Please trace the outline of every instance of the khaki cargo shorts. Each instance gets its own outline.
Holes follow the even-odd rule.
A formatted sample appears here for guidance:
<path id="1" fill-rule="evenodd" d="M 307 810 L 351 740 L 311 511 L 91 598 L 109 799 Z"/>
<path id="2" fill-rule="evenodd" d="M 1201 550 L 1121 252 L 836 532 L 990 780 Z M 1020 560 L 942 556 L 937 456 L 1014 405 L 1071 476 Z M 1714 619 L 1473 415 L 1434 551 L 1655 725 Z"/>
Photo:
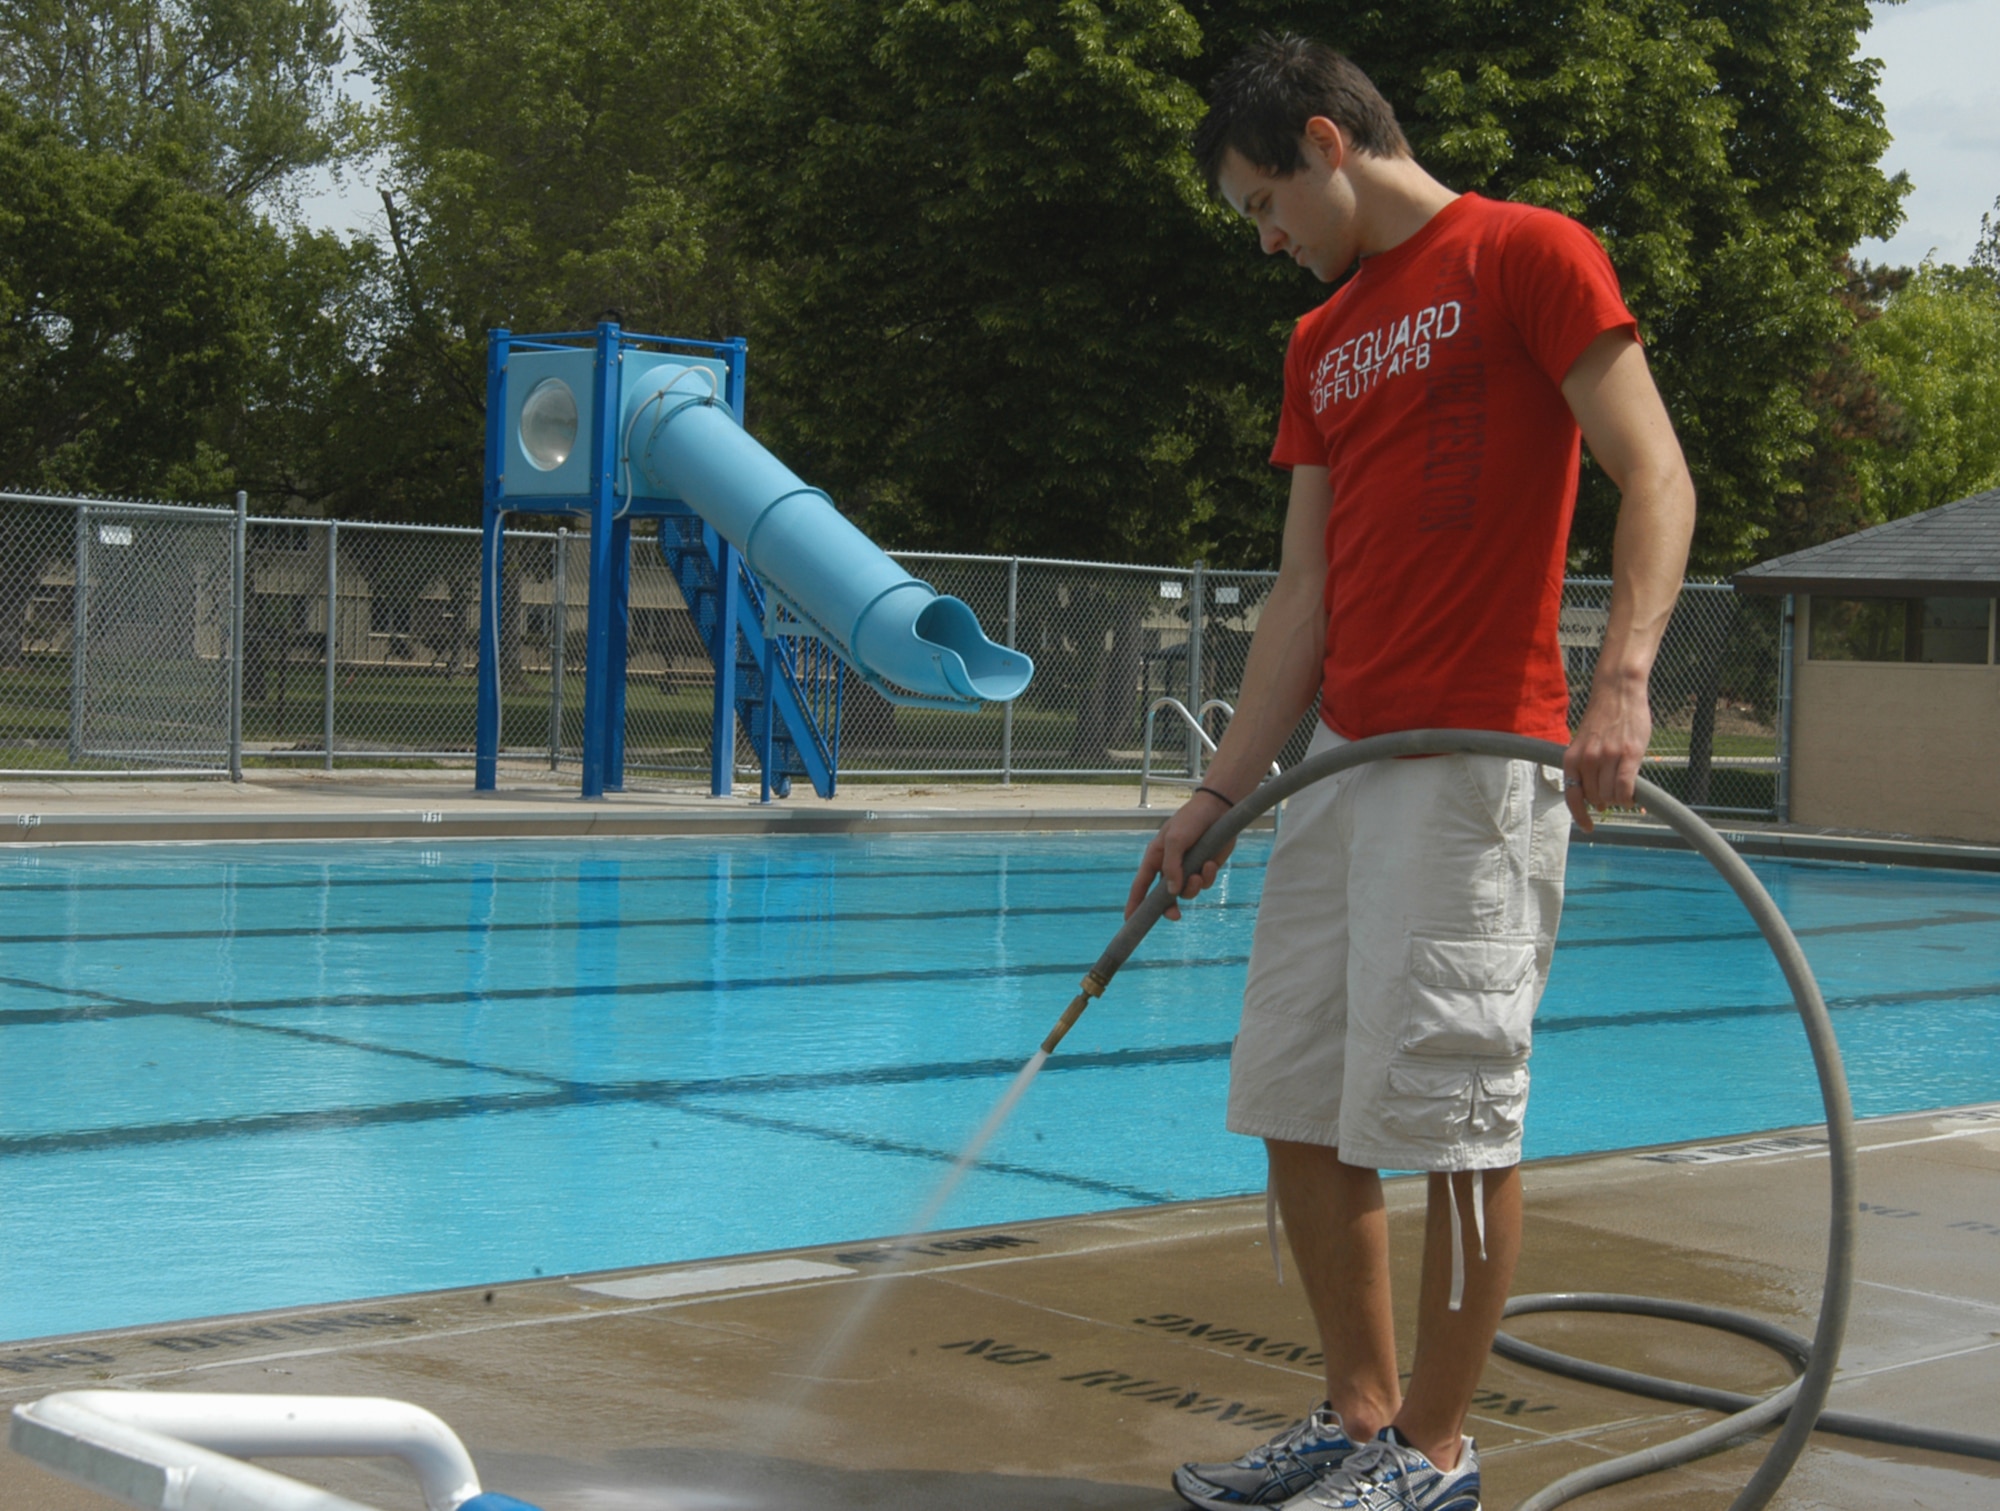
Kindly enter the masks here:
<path id="1" fill-rule="evenodd" d="M 1362 1167 L 1438 1171 L 1502 1168 L 1520 1161 L 1532 1018 L 1547 980 L 1559 916 L 1570 823 L 1558 770 L 1489 756 L 1378 761 L 1319 782 L 1288 801 L 1270 860 L 1254 935 L 1241 1028 L 1232 1053 L 1227 1127 L 1246 1135 L 1338 1147 L 1342 1162 Z M 1347 743 L 1322 726 L 1311 753 Z"/>

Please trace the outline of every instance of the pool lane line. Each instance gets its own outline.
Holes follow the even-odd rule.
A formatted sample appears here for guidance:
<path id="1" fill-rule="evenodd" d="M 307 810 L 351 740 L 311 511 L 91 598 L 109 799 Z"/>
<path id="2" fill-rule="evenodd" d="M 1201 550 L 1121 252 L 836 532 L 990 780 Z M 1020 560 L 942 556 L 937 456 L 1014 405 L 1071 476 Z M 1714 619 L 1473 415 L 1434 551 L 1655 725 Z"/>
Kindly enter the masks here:
<path id="1" fill-rule="evenodd" d="M 1758 1017 L 1796 1015 L 1796 1005 L 1788 1001 L 1780 1003 L 1707 1005 L 1687 1008 L 1644 1010 L 1620 1014 L 1579 1014 L 1535 1017 L 1533 1030 L 1536 1035 L 1622 1027 L 1640 1027 Z M 1930 1003 L 1992 999 L 2000 1003 L 2000 981 L 1950 988 L 1933 988 L 1824 998 L 1829 1011 L 1859 1010 Z"/>
<path id="2" fill-rule="evenodd" d="M 0 886 L 0 899 L 12 894 L 56 894 L 142 892 L 325 890 L 414 886 L 499 887 L 504 886 L 581 887 L 637 885 L 666 882 L 711 883 L 725 879 L 737 885 L 807 881 L 838 883 L 946 877 L 964 881 L 966 874 L 962 868 L 930 868 L 914 870 L 828 870 L 821 868 L 720 876 L 715 870 L 621 875 L 470 875 L 462 870 L 436 874 L 318 878 L 275 881 L 249 881 L 225 877 L 206 882 L 84 882 L 64 881 Z M 1713 889 L 1689 884 L 1636 882 L 1591 882 L 1565 890 L 1566 899 L 1636 893 L 1674 892 L 1692 895 L 1710 895 Z M 1005 878 L 1129 876 L 1133 866 L 1122 861 L 1110 866 L 1046 867 L 1009 867 Z M 1227 867 L 1231 873 L 1265 870 L 1267 862 L 1252 858 L 1234 858 Z"/>
<path id="3" fill-rule="evenodd" d="M 829 987 L 1082 973 L 1082 965 L 1066 963 L 917 971 L 846 971 L 774 977 L 695 977 L 691 979 L 408 993 L 352 993 L 335 997 L 255 997 L 241 1001 L 156 1001 L 0 974 L 0 986 L 94 1000 L 92 1007 L 0 1008 L 0 1025 L 207 1013 L 211 1011 L 287 1011 L 325 1007 L 421 1007 L 483 1001 L 546 1001 L 607 995 L 674 995 L 704 991 L 767 991 L 789 987 Z M 1827 937 L 1849 933 L 1890 933 L 2000 921 L 2000 913 L 1950 911 L 1905 919 L 1868 919 L 1793 930 L 1799 937 Z M 394 925 L 366 931 L 452 935 L 498 931 L 550 931 L 628 927 L 677 927 L 676 918 L 623 923 L 615 919 L 579 919 L 570 923 L 451 923 L 447 925 Z M 1752 930 L 1556 938 L 1556 952 L 1697 943 L 1727 943 L 1757 939 Z M 1218 955 L 1190 961 L 1134 961 L 1131 969 L 1210 969 L 1248 964 L 1248 955 Z M 850 921 L 917 921 L 986 915 L 982 908 L 929 913 L 847 913 Z M 232 937 L 226 933 L 143 933 L 139 935 L 77 935 L 85 941 Z M 1765 1011 L 1761 1006 L 1727 1009 L 1668 1009 L 1657 1019 Z M 313 937 L 326 931 L 246 931 L 234 937 Z M 0 943 L 69 943 L 59 935 L 17 935 Z M 1850 994 L 1841 1001 L 1895 1001 L 1899 993 Z M 1249 901 L 1215 901 L 1207 911 L 1254 908 Z M 1069 915 L 1073 908 L 1022 909 L 1022 915 Z M 1985 993 L 1918 993 L 1909 999 L 1945 999 Z M 805 914 L 767 919 L 795 924 Z"/>
<path id="4" fill-rule="evenodd" d="M 685 1105 L 677 1109 L 689 1115 L 831 1143 L 873 1154 L 916 1158 L 955 1167 L 958 1152 L 739 1111 L 710 1105 Z M 1150 1206 L 1166 1204 L 1177 1199 L 1170 1193 L 1153 1192 L 1146 1189 L 982 1156 L 973 1163 L 972 1169 L 985 1173 L 1006 1175 L 1070 1187 L 1090 1194 Z"/>
<path id="5" fill-rule="evenodd" d="M 1875 919 L 1793 928 L 1795 938 L 1823 937 L 1857 933 L 1897 932 L 1930 928 L 2000 922 L 2000 912 L 1955 910 L 1901 919 Z M 1582 939 L 1558 936 L 1556 949 L 1634 948 L 1696 944 L 1761 941 L 1763 936 L 1755 929 L 1694 934 L 1626 935 Z"/>
<path id="6" fill-rule="evenodd" d="M 0 934 L 0 945 L 48 945 L 211 941 L 239 939 L 304 939 L 344 937 L 558 933 L 745 926 L 839 926 L 853 924 L 980 920 L 1001 917 L 1069 917 L 1081 911 L 1078 906 L 1008 906 L 1003 913 L 990 905 L 938 910 L 845 912 L 834 909 L 816 912 L 649 918 L 614 917 L 500 922 L 450 922 L 410 924 L 376 922 L 321 926 L 198 929 L 46 934 Z M 1208 913 L 1255 909 L 1255 900 L 1205 903 L 1203 911 Z M 2000 912 L 1990 918 L 2000 922 Z"/>
<path id="7" fill-rule="evenodd" d="M 886 879 L 919 879 L 947 877 L 965 881 L 967 873 L 962 867 L 885 870 L 840 869 L 821 866 L 774 871 L 760 870 L 724 877 L 714 868 L 699 871 L 621 874 L 509 874 L 475 875 L 464 869 L 436 868 L 444 873 L 256 881 L 221 876 L 207 882 L 42 882 L 14 885 L 0 884 L 0 898 L 10 894 L 151 891 L 267 891 L 419 886 L 616 886 L 662 882 L 712 883 L 724 879 L 742 885 L 804 881 L 832 883 Z M 1131 876 L 1137 861 L 1129 858 L 1112 865 L 1008 867 L 1006 877 L 1056 877 Z M 1231 870 L 1263 870 L 1266 862 L 1248 858 L 1231 862 Z"/>
<path id="8" fill-rule="evenodd" d="M 384 1104 L 257 1113 L 152 1124 L 0 1136 L 0 1159 L 219 1139 L 349 1130 L 377 1126 L 417 1124 L 488 1115 L 556 1111 L 585 1106 L 648 1105 L 688 1114 L 705 1114 L 713 1108 L 700 1099 L 756 1097 L 840 1088 L 886 1086 L 1011 1077 L 1021 1070 L 1018 1060 L 1010 1058 L 865 1068 L 848 1071 L 650 1081 L 588 1082 L 528 1071 L 494 1071 L 543 1083 L 537 1091 L 473 1093 Z M 1068 1073 L 1226 1060 L 1231 1045 L 1222 1043 L 1071 1054 L 1046 1072 Z M 1074 1185 L 1074 1178 L 1052 1172 L 1036 1177 Z M 936 1151 L 937 1159 L 954 1164 L 956 1152 Z"/>
<path id="9" fill-rule="evenodd" d="M 603 1104 L 650 1104 L 674 1107 L 691 1098 L 771 1095 L 865 1086 L 887 1086 L 1012 1076 L 1020 1067 L 1012 1057 L 771 1075 L 615 1082 L 572 1081 L 538 1071 L 451 1061 L 420 1051 L 318 1035 L 316 1030 L 291 1032 L 416 1060 L 430 1059 L 444 1069 L 477 1071 L 540 1083 L 547 1089 L 537 1092 L 476 1094 L 370 1106 L 296 1111 L 30 1135 L 0 1135 L 0 1158 L 195 1140 L 323 1131 Z M 1740 1017 L 1778 1017 L 1796 1011 L 1790 1002 L 1682 1009 L 1634 1014 L 1537 1019 L 1536 1033 L 1547 1034 Z M 1049 1061 L 1045 1075 L 1227 1060 L 1231 1045 L 1220 1042 L 1066 1055 Z M 2000 999 L 2000 981 L 1967 988 L 1887 993 L 1827 1000 L 1832 1012 L 1957 1000 Z M 218 1009 L 194 1016 L 219 1025 L 247 1029 L 267 1026 L 231 1020 Z"/>
<path id="10" fill-rule="evenodd" d="M 999 916 L 990 905 L 956 909 L 758 914 L 741 917 L 595 918 L 406 924 L 374 922 L 319 926 L 193 929 L 44 934 L 0 934 L 0 945 L 59 945 L 289 939 L 448 936 L 596 932 L 744 926 L 836 926 L 856 924 L 978 920 Z M 1793 929 L 1798 938 L 2000 923 L 2000 912 L 1953 910 L 1904 918 L 1869 919 Z M 1557 951 L 1758 942 L 1762 936 L 1753 929 L 1677 934 L 1558 937 Z M 1006 917 L 1064 917 L 1077 915 L 1078 906 L 1008 906 Z M 1255 910 L 1255 899 L 1206 902 L 1201 911 L 1208 914 Z"/>
<path id="11" fill-rule="evenodd" d="M 223 1015 L 234 1013 L 416 1006 L 475 1006 L 490 1002 L 561 1001 L 652 992 L 664 996 L 703 990 L 769 990 L 798 985 L 842 985 L 916 981 L 986 979 L 1070 974 L 1082 969 L 1073 964 L 930 972 L 740 980 L 720 983 L 690 982 L 418 994 L 396 996 L 231 1002 L 160 1003 L 0 976 L 0 984 L 53 994 L 91 997 L 93 1006 L 0 1011 L 0 1029 L 157 1017 L 235 1022 Z M 1550 1033 L 1782 1015 L 1795 1009 L 1788 1002 L 1701 1005 L 1607 1014 L 1537 1015 L 1535 1032 Z M 2000 999 L 2000 981 L 1957 986 L 1828 997 L 1828 1009 L 1854 1010 L 1924 1003 Z M 1204 958 L 1127 962 L 1126 970 L 1202 970 L 1247 965 L 1247 955 Z"/>
<path id="12" fill-rule="evenodd" d="M 911 970 L 733 978 L 708 976 L 633 983 L 579 983 L 560 986 L 262 999 L 159 1002 L 92 991 L 74 991 L 71 995 L 91 997 L 100 1005 L 45 1009 L 0 1010 L 0 1028 L 158 1016 L 198 1017 L 212 1012 L 256 1012 L 353 1009 L 357 1008 L 472 1005 L 630 997 L 697 995 L 753 991 L 819 989 L 890 984 L 1025 980 L 1051 976 L 1081 976 L 1089 963 L 1062 962 L 989 967 L 966 966 Z M 1132 970 L 1188 970 L 1237 967 L 1247 964 L 1247 955 L 1148 960 L 1130 964 Z M 0 978 L 0 985 L 18 985 L 59 993 L 66 989 L 16 978 Z"/>

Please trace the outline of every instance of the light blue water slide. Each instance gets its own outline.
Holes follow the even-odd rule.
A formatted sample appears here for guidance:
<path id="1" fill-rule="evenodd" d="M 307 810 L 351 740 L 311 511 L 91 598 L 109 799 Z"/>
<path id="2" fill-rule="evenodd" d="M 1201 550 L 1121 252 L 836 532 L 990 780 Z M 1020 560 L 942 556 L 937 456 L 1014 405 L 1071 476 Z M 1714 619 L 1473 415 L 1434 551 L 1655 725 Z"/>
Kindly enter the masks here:
<path id="1" fill-rule="evenodd" d="M 1033 668 L 1030 657 L 988 640 L 969 606 L 908 574 L 841 514 L 826 493 L 808 485 L 744 430 L 718 394 L 711 366 L 657 359 L 647 372 L 626 375 L 618 432 L 623 473 L 615 485 L 629 498 L 671 498 L 683 501 L 731 543 L 801 629 L 826 641 L 867 683 L 894 703 L 951 707 L 1011 701 L 1027 687 Z"/>

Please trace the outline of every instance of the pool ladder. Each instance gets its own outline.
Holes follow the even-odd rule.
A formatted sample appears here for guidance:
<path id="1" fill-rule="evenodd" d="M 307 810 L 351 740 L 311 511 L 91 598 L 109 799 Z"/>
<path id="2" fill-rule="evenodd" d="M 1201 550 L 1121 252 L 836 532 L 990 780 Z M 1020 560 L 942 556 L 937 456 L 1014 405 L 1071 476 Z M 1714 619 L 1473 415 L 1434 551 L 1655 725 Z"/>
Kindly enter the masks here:
<path id="1" fill-rule="evenodd" d="M 1139 808 L 1150 809 L 1149 788 L 1153 783 L 1196 786 L 1202 781 L 1201 763 L 1198 758 L 1190 762 L 1191 776 L 1153 776 L 1152 764 L 1156 718 L 1161 711 L 1170 710 L 1178 716 L 1199 743 L 1199 749 L 1209 755 L 1216 753 L 1217 746 L 1207 733 L 1202 722 L 1211 711 L 1219 711 L 1227 718 L 1234 718 L 1234 706 L 1220 698 L 1210 698 L 1191 714 L 1185 704 L 1170 695 L 1154 699 L 1145 714 Z M 1281 767 L 1273 760 L 1268 775 L 1281 775 Z"/>

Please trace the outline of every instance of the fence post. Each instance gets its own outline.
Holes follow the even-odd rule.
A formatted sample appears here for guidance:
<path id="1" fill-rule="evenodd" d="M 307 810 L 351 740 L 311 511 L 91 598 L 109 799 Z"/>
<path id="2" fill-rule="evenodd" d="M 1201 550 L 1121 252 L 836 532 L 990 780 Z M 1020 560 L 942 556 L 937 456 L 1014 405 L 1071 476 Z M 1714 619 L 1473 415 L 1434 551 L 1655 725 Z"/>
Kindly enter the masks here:
<path id="1" fill-rule="evenodd" d="M 247 558 L 247 492 L 239 490 L 235 497 L 235 516 L 232 534 L 231 640 L 229 744 L 229 772 L 232 782 L 243 782 L 243 690 L 245 639 Z"/>
<path id="2" fill-rule="evenodd" d="M 1202 682 L 1203 620 L 1205 612 L 1205 570 L 1203 561 L 1197 560 L 1194 564 L 1190 580 L 1189 631 L 1187 662 L 1188 678 L 1188 709 L 1198 711 L 1202 703 Z M 1203 777 L 1203 747 L 1198 728 L 1190 727 L 1187 732 L 1188 770 L 1193 780 L 1198 783 Z"/>
<path id="3" fill-rule="evenodd" d="M 82 765 L 85 713 L 88 617 L 87 592 L 89 557 L 90 508 L 81 504 L 75 514 L 74 575 L 68 763 L 72 769 Z"/>
<path id="4" fill-rule="evenodd" d="M 326 598 L 324 660 L 323 725 L 324 769 L 331 772 L 334 768 L 336 674 L 338 621 L 337 604 L 338 578 L 337 570 L 338 520 L 329 520 L 328 525 L 325 591 Z"/>
<path id="5" fill-rule="evenodd" d="M 1794 595 L 1789 593 L 1783 596 L 1778 652 L 1779 666 L 1777 749 L 1777 767 L 1774 804 L 1776 821 L 1782 824 L 1790 822 L 1790 766 L 1792 750 L 1793 667 L 1796 626 Z"/>
<path id="6" fill-rule="evenodd" d="M 569 532 L 559 525 L 555 549 L 551 612 L 551 699 L 549 733 L 549 764 L 552 772 L 558 769 L 560 760 L 563 710 L 565 658 L 567 634 L 567 547 Z"/>
<path id="7" fill-rule="evenodd" d="M 1010 649 L 1017 649 L 1019 557 L 1010 557 L 1008 563 L 1005 645 Z M 1000 786 L 1011 787 L 1014 700 L 1003 703 L 1002 722 L 1001 776 Z"/>

